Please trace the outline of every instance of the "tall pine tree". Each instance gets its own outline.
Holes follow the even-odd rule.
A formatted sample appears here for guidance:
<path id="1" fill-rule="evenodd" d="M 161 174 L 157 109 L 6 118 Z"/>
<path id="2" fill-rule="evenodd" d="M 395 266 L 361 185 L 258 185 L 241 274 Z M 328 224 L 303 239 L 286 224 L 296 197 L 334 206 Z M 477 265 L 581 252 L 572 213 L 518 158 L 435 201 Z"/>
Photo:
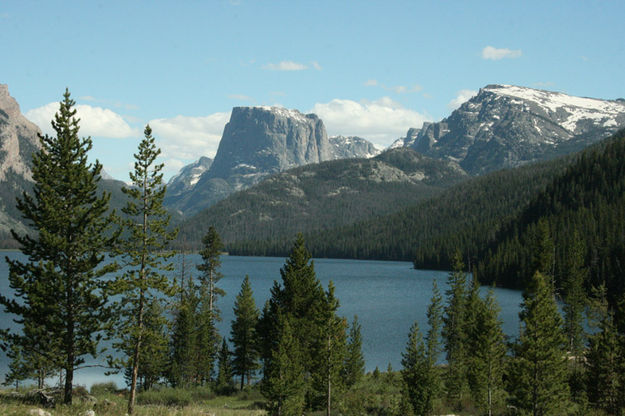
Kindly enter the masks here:
<path id="1" fill-rule="evenodd" d="M 160 335 L 152 332 L 145 324 L 146 306 L 151 304 L 158 297 L 175 295 L 175 288 L 164 272 L 173 270 L 173 265 L 165 261 L 174 254 L 166 250 L 166 245 L 177 235 L 177 230 L 172 231 L 168 230 L 170 216 L 163 206 L 166 188 L 162 180 L 163 164 L 154 164 L 161 151 L 156 147 L 151 128 L 147 125 L 144 131 L 144 136 L 135 155 L 134 171 L 129 173 L 133 186 L 121 189 L 129 198 L 122 211 L 126 216 L 122 221 L 122 228 L 127 234 L 121 241 L 117 252 L 121 256 L 125 272 L 112 283 L 113 293 L 122 297 L 116 303 L 117 317 L 115 326 L 118 340 L 114 346 L 127 354 L 128 359 L 124 366 L 130 365 L 132 369 L 128 407 L 128 413 L 133 414 L 139 368 L 146 338 L 150 338 Z"/>
<path id="2" fill-rule="evenodd" d="M 264 382 L 266 386 L 270 383 L 269 374 L 275 373 L 271 367 L 276 362 L 272 358 L 280 348 L 278 341 L 282 336 L 283 329 L 280 322 L 288 322 L 291 326 L 292 336 L 298 341 L 299 351 L 298 356 L 304 372 L 303 376 L 306 405 L 312 407 L 314 400 L 314 393 L 312 381 L 321 369 L 316 366 L 316 357 L 321 353 L 318 340 L 322 337 L 321 328 L 318 317 L 318 311 L 323 310 L 325 295 L 320 282 L 316 277 L 311 255 L 305 246 L 303 236 L 299 234 L 284 266 L 280 271 L 282 278 L 282 285 L 275 281 L 271 293 L 271 297 L 263 311 L 263 315 L 259 323 L 259 333 L 261 337 L 261 349 L 264 368 Z"/>
<path id="3" fill-rule="evenodd" d="M 594 326 L 598 330 L 589 337 L 589 345 L 586 354 L 586 389 L 590 403 L 595 407 L 601 409 L 612 415 L 621 414 L 621 408 L 625 403 L 623 396 L 624 381 L 623 372 L 625 367 L 623 336 L 618 333 L 614 321 L 614 315 L 608 306 L 607 293 L 605 286 L 600 286 L 595 292 L 592 304 Z"/>
<path id="4" fill-rule="evenodd" d="M 220 236 L 212 225 L 202 241 L 204 247 L 199 251 L 203 261 L 196 267 L 200 271 L 199 282 L 199 304 L 197 314 L 197 330 L 195 350 L 195 356 L 197 379 L 200 384 L 204 384 L 213 379 L 213 370 L 221 339 L 216 327 L 216 322 L 221 320 L 220 312 L 216 305 L 217 298 L 225 294 L 224 290 L 217 286 L 218 281 L 223 277 L 219 269 L 221 265 L 220 257 L 223 247 Z"/>
<path id="5" fill-rule="evenodd" d="M 266 358 L 264 379 L 261 384 L 261 391 L 267 400 L 268 409 L 271 415 L 281 416 L 302 415 L 305 405 L 306 385 L 304 364 L 302 358 L 302 349 L 289 318 L 278 312 L 276 319 L 277 325 L 280 329 L 280 335 L 276 340 L 275 347 L 270 352 L 270 356 Z"/>
<path id="6" fill-rule="evenodd" d="M 241 289 L 235 300 L 234 311 L 235 320 L 231 324 L 231 336 L 230 340 L 234 346 L 233 359 L 233 373 L 240 376 L 240 389 L 243 391 L 245 380 L 249 386 L 252 377 L 259 368 L 258 359 L 259 359 L 258 344 L 256 329 L 259 321 L 259 312 L 255 304 L 249 278 L 247 275 L 242 284 Z"/>
<path id="7" fill-rule="evenodd" d="M 544 416 L 564 413 L 568 404 L 569 394 L 567 371 L 567 342 L 562 326 L 562 319 L 559 313 L 553 292 L 552 286 L 540 272 L 535 272 L 530 289 L 525 292 L 520 315 L 522 324 L 520 336 L 511 365 L 509 383 L 509 391 L 513 405 L 535 416 Z"/>
<path id="8" fill-rule="evenodd" d="M 362 378 L 365 372 L 365 363 L 362 351 L 362 341 L 361 326 L 356 315 L 354 317 L 349 332 L 349 336 L 346 348 L 346 352 L 344 365 L 342 373 L 345 386 L 348 389 L 357 384 Z"/>
<path id="9" fill-rule="evenodd" d="M 97 160 L 93 165 L 88 162 L 88 153 L 92 146 L 91 138 L 79 139 L 79 121 L 76 117 L 75 103 L 67 89 L 52 123 L 56 136 L 40 136 L 41 149 L 33 155 L 33 192 L 18 198 L 17 206 L 27 224 L 34 230 L 34 234 L 22 235 L 12 232 L 13 237 L 19 244 L 28 261 L 8 260 L 9 268 L 9 284 L 20 301 L 0 295 L 0 304 L 4 305 L 6 312 L 16 315 L 28 325 L 37 330 L 42 342 L 34 343 L 22 336 L 11 333 L 8 338 L 13 344 L 31 348 L 48 359 L 53 367 L 63 368 L 65 379 L 63 401 L 68 404 L 72 402 L 74 370 L 83 363 L 85 355 L 97 356 L 99 340 L 110 319 L 103 275 L 116 269 L 116 264 L 101 265 L 115 235 L 107 238 L 110 219 L 105 218 L 110 194 L 97 192 L 102 167 Z"/>
<path id="10" fill-rule="evenodd" d="M 445 385 L 446 385 L 448 398 L 458 406 L 466 384 L 465 339 L 466 297 L 466 275 L 460 253 L 456 252 L 453 258 L 453 271 L 449 274 L 447 279 L 448 287 L 446 292 L 447 298 L 447 303 L 444 313 L 442 333 L 445 343 L 446 358 L 448 363 L 448 368 Z"/>
<path id="11" fill-rule="evenodd" d="M 326 409 L 326 415 L 330 416 L 332 411 L 332 398 L 343 388 L 343 381 L 341 373 L 345 356 L 346 338 L 346 321 L 336 315 L 340 303 L 334 294 L 335 289 L 332 281 L 330 281 L 322 307 L 317 316 L 319 322 L 320 334 L 314 358 L 317 371 L 314 372 L 314 387 Z"/>
<path id="12" fill-rule="evenodd" d="M 471 356 L 468 360 L 468 380 L 472 395 L 479 408 L 486 414 L 492 415 L 493 408 L 503 396 L 503 375 L 506 351 L 505 338 L 502 328 L 502 323 L 498 316 L 499 312 L 499 307 L 496 302 L 493 290 L 491 289 L 484 300 L 478 298 L 474 325 L 469 333 L 467 342 L 471 352 Z"/>

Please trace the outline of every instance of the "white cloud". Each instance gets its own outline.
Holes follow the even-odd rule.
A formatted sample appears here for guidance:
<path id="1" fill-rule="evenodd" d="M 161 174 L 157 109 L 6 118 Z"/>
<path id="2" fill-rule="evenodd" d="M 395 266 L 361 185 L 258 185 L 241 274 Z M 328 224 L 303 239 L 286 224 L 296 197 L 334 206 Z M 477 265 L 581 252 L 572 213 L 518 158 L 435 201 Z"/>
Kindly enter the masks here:
<path id="1" fill-rule="evenodd" d="M 109 109 L 87 105 L 75 105 L 77 112 L 76 117 L 80 119 L 79 123 L 81 136 L 95 136 L 109 138 L 120 138 L 137 137 L 141 135 L 140 131 L 131 127 L 122 116 L 114 112 Z M 25 116 L 34 123 L 39 126 L 44 133 L 51 135 L 56 134 L 51 126 L 51 121 L 59 108 L 59 102 L 53 102 L 26 112 Z"/>
<path id="2" fill-rule="evenodd" d="M 356 101 L 340 99 L 335 99 L 327 103 L 317 103 L 311 111 L 318 115 L 323 121 L 326 126 L 329 135 L 355 135 L 365 138 L 382 147 L 386 147 L 398 138 L 404 136 L 408 128 L 415 127 L 420 128 L 424 121 L 430 121 L 430 117 L 412 110 L 405 108 L 400 104 L 387 97 L 372 101 Z"/>
<path id="3" fill-rule="evenodd" d="M 368 79 L 364 84 L 364 86 L 370 87 L 379 85 L 378 84 L 378 81 L 374 79 Z"/>
<path id="4" fill-rule="evenodd" d="M 448 107 L 450 110 L 454 110 L 461 106 L 465 102 L 474 96 L 477 95 L 478 91 L 472 90 L 465 89 L 458 91 L 457 96 L 448 103 Z"/>
<path id="5" fill-rule="evenodd" d="M 488 60 L 500 60 L 506 58 L 519 58 L 522 54 L 522 50 L 513 50 L 505 48 L 497 48 L 490 46 L 486 46 L 482 51 L 482 58 Z"/>
<path id="6" fill-rule="evenodd" d="M 291 61 L 281 61 L 279 64 L 269 63 L 263 66 L 263 69 L 274 71 L 297 71 L 306 70 L 307 66 L 303 64 Z"/>
<path id="7" fill-rule="evenodd" d="M 314 69 L 318 71 L 321 71 L 322 69 L 321 65 L 316 61 L 313 61 L 311 64 Z"/>
<path id="8" fill-rule="evenodd" d="M 181 167 L 204 156 L 214 157 L 225 126 L 229 119 L 230 113 L 215 113 L 204 117 L 177 116 L 172 118 L 154 119 L 149 122 L 160 147 L 168 168 Z"/>

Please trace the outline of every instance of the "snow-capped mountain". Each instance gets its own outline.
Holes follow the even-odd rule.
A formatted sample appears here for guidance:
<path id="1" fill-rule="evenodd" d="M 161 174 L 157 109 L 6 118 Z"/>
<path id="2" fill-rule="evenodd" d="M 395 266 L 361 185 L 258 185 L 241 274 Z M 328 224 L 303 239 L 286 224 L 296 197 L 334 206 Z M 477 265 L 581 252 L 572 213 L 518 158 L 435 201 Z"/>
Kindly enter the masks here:
<path id="1" fill-rule="evenodd" d="M 212 164 L 213 160 L 210 158 L 203 156 L 200 159 L 191 164 L 185 166 L 174 176 L 170 179 L 167 185 L 167 190 L 168 194 L 174 196 L 179 195 L 192 189 L 199 180 L 202 175 L 209 169 Z"/>
<path id="2" fill-rule="evenodd" d="M 401 139 L 392 145 L 410 147 L 428 156 L 456 161 L 467 171 L 473 174 L 480 174 L 503 168 L 512 167 L 538 160 L 542 160 L 579 150 L 611 134 L 625 125 L 625 100 L 604 100 L 571 96 L 561 93 L 507 85 L 489 85 L 479 90 L 478 94 L 463 104 L 448 117 L 437 123 L 425 123 L 419 131 L 411 130 L 405 139 Z"/>

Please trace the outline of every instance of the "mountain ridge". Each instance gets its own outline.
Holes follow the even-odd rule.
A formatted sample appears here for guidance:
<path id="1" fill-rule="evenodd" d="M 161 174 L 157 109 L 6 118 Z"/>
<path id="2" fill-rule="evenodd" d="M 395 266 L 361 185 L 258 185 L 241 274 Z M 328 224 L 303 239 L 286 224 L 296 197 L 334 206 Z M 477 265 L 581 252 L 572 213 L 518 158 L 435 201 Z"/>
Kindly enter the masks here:
<path id="1" fill-rule="evenodd" d="M 577 151 L 613 133 L 621 126 L 625 126 L 625 100 L 604 100 L 572 96 L 562 93 L 508 85 L 491 84 L 479 90 L 478 94 L 467 101 L 440 122 L 426 123 L 419 129 L 411 129 L 405 138 L 400 139 L 391 146 L 399 147 L 406 146 L 431 157 L 447 159 L 457 161 L 469 174 L 478 175 L 501 169 L 552 158 Z"/>

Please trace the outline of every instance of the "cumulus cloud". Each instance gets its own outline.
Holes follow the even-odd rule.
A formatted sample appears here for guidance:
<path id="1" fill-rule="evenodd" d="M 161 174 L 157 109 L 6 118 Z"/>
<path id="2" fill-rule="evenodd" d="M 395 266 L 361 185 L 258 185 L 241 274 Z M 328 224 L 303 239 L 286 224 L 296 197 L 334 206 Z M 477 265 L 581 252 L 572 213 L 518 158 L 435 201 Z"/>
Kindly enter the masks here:
<path id="1" fill-rule="evenodd" d="M 131 127 L 122 116 L 114 112 L 109 109 L 87 105 L 76 105 L 77 114 L 76 117 L 80 119 L 80 136 L 95 136 L 109 138 L 123 138 L 136 137 L 141 135 L 140 131 Z M 51 135 L 56 134 L 51 126 L 51 121 L 59 108 L 59 102 L 53 102 L 26 112 L 25 116 L 34 123 L 39 126 L 44 133 Z"/>
<path id="2" fill-rule="evenodd" d="M 458 91 L 457 96 L 448 103 L 448 107 L 450 110 L 454 110 L 461 106 L 465 102 L 477 94 L 478 92 L 474 90 L 463 89 L 463 90 Z"/>
<path id="3" fill-rule="evenodd" d="M 412 110 L 405 108 L 400 104 L 387 97 L 373 101 L 356 101 L 341 99 L 335 99 L 327 103 L 316 103 L 311 112 L 315 113 L 323 120 L 329 135 L 356 135 L 367 139 L 380 146 L 385 147 L 389 145 L 398 138 L 404 136 L 409 127 L 421 127 L 424 121 L 430 121 L 430 117 Z"/>
<path id="4" fill-rule="evenodd" d="M 272 63 L 264 64 L 263 69 L 274 71 L 297 71 L 306 70 L 308 67 L 304 64 L 291 61 L 282 61 L 276 64 Z"/>
<path id="5" fill-rule="evenodd" d="M 162 154 L 166 161 L 168 168 L 181 167 L 204 156 L 214 157 L 225 126 L 229 119 L 229 113 L 221 112 L 202 117 L 177 116 L 172 118 L 153 119 L 149 123 L 158 141 L 158 145 L 162 150 Z"/>
<path id="6" fill-rule="evenodd" d="M 490 46 L 486 46 L 482 51 L 482 58 L 488 60 L 500 60 L 506 58 L 519 58 L 522 54 L 522 50 L 513 50 L 505 48 L 497 48 Z"/>

